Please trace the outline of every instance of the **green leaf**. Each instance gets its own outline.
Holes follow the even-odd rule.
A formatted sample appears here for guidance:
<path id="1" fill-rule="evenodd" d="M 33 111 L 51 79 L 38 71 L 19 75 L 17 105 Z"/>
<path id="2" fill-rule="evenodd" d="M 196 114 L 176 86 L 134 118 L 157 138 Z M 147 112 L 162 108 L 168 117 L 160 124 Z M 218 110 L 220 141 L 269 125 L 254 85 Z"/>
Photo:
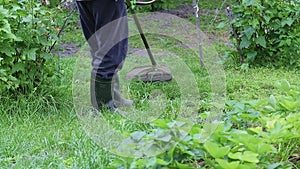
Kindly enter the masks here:
<path id="1" fill-rule="evenodd" d="M 7 15 L 9 15 L 8 10 L 4 9 L 3 6 L 0 6 L 0 13 L 6 16 Z"/>
<path id="2" fill-rule="evenodd" d="M 36 51 L 39 49 L 35 48 L 31 48 L 33 49 L 26 50 L 24 51 L 24 55 L 27 56 L 28 59 L 31 60 L 35 61 L 36 59 Z"/>
<path id="3" fill-rule="evenodd" d="M 156 164 L 163 165 L 168 165 L 170 163 L 168 162 L 167 162 L 161 159 L 156 159 Z"/>
<path id="4" fill-rule="evenodd" d="M 0 28 L 0 33 L 1 31 L 4 32 L 4 36 L 3 34 L 1 38 L 5 38 L 16 39 L 16 37 L 11 31 L 11 27 L 8 21 L 9 20 L 3 19 L 5 20 L 0 20 L 1 21 L 0 23 L 1 27 Z"/>
<path id="5" fill-rule="evenodd" d="M 29 15 L 27 17 L 25 17 L 22 19 L 21 23 L 24 23 L 25 24 L 25 23 L 30 23 L 32 21 L 32 15 Z M 26 22 L 24 23 L 24 22 Z"/>
<path id="6" fill-rule="evenodd" d="M 255 51 L 253 52 L 251 52 L 247 53 L 247 59 L 251 61 L 252 63 L 254 61 L 257 55 L 257 52 Z"/>
<path id="7" fill-rule="evenodd" d="M 6 82 L 9 80 L 5 77 L 0 77 L 0 80 Z"/>
<path id="8" fill-rule="evenodd" d="M 229 152 L 228 157 L 232 159 L 237 159 L 243 161 L 254 163 L 258 163 L 259 161 L 259 159 L 257 158 L 259 154 L 249 151 L 245 151 L 245 152 L 230 153 Z"/>
<path id="9" fill-rule="evenodd" d="M 25 70 L 25 63 L 21 62 L 18 63 L 14 65 L 13 65 L 12 69 L 12 73 L 14 73 L 20 71 L 24 72 Z"/>
<path id="10" fill-rule="evenodd" d="M 168 124 L 167 125 L 168 121 L 160 119 L 156 119 L 158 120 L 153 121 L 152 125 L 155 125 L 153 126 L 158 127 L 162 129 L 169 129 L 169 125 Z"/>
<path id="11" fill-rule="evenodd" d="M 256 152 L 260 154 L 267 153 L 275 153 L 278 151 L 272 146 L 274 145 L 263 143 L 261 143 L 255 146 L 257 146 Z"/>
<path id="12" fill-rule="evenodd" d="M 15 48 L 11 47 L 13 46 L 8 46 L 8 43 L 6 46 L 4 43 L 4 47 L 0 47 L 0 53 L 2 53 L 6 55 L 7 56 L 12 57 L 16 52 Z"/>
<path id="13" fill-rule="evenodd" d="M 221 24 L 220 22 L 216 28 L 218 29 L 222 29 L 227 25 L 223 22 L 221 22 Z"/>
<path id="14" fill-rule="evenodd" d="M 280 26 L 284 27 L 286 25 L 291 26 L 293 24 L 294 20 L 292 18 L 288 18 L 280 24 L 282 25 Z"/>
<path id="15" fill-rule="evenodd" d="M 15 4 L 12 5 L 13 8 L 9 10 L 12 12 L 19 11 L 17 10 L 21 10 L 23 9 L 19 6 Z"/>
<path id="16" fill-rule="evenodd" d="M 138 131 L 131 133 L 131 138 L 136 141 L 140 141 L 146 134 L 146 132 L 141 131 Z"/>
<path id="17" fill-rule="evenodd" d="M 142 151 L 145 152 L 147 153 L 147 156 L 152 156 L 156 155 L 161 152 L 161 147 L 154 143 L 149 146 L 147 144 L 148 147 L 144 150 L 146 151 Z"/>
<path id="18" fill-rule="evenodd" d="M 10 81 L 17 82 L 19 80 L 17 78 L 11 75 L 10 74 L 9 79 Z"/>
<path id="19" fill-rule="evenodd" d="M 244 31 L 244 32 L 248 39 L 252 38 L 250 37 L 257 31 L 255 29 L 249 26 L 250 27 L 247 27 Z"/>
<path id="20" fill-rule="evenodd" d="M 286 92 L 290 91 L 290 89 L 291 87 L 289 82 L 285 79 L 280 81 L 279 81 L 275 83 L 275 86 L 281 90 L 281 91 Z"/>
<path id="21" fill-rule="evenodd" d="M 270 131 L 270 135 L 269 135 L 271 139 L 276 139 L 283 138 L 288 139 L 292 137 L 294 135 L 290 132 L 288 132 L 288 124 L 283 123 L 285 122 L 280 121 L 276 121 L 273 125 L 272 127 L 273 127 Z"/>
<path id="22" fill-rule="evenodd" d="M 258 19 L 254 19 L 249 23 L 251 23 L 250 26 L 251 24 L 253 28 L 259 28 L 259 25 L 260 23 Z M 251 12 L 251 14 L 252 14 L 252 13 Z"/>
<path id="23" fill-rule="evenodd" d="M 165 136 L 161 137 L 158 137 L 155 139 L 161 141 L 166 142 L 171 142 L 169 141 L 173 138 L 172 137 L 171 135 L 167 133 Z"/>
<path id="24" fill-rule="evenodd" d="M 167 123 L 167 124 L 169 127 L 170 128 L 177 128 L 182 127 L 187 123 L 185 122 L 174 121 L 172 122 Z"/>
<path id="25" fill-rule="evenodd" d="M 111 165 L 113 169 L 118 168 L 120 168 L 126 166 L 127 163 L 126 163 L 125 159 L 117 158 L 116 158 L 111 162 L 110 166 Z"/>
<path id="26" fill-rule="evenodd" d="M 241 66 L 241 70 L 248 71 L 249 69 L 249 63 L 243 63 Z"/>
<path id="27" fill-rule="evenodd" d="M 42 52 L 44 53 L 40 53 L 40 57 L 46 60 L 47 61 L 48 61 L 54 58 L 53 56 L 54 55 L 50 53 L 46 53 Z"/>
<path id="28" fill-rule="evenodd" d="M 265 15 L 263 17 L 268 25 L 269 21 L 270 23 L 271 18 L 269 16 Z"/>
<path id="29" fill-rule="evenodd" d="M 220 166 L 224 169 L 237 169 L 239 167 L 240 163 L 239 161 L 228 162 L 228 161 L 221 159 L 216 159 L 216 160 Z"/>
<path id="30" fill-rule="evenodd" d="M 219 144 L 211 142 L 207 142 L 204 144 L 204 148 L 208 151 L 208 153 L 211 155 L 215 158 L 222 158 L 229 153 L 230 149 L 229 147 L 221 147 Z"/>
<path id="31" fill-rule="evenodd" d="M 296 107 L 297 109 L 296 103 L 298 102 L 293 101 L 285 100 L 287 99 L 284 99 L 280 100 L 280 105 L 282 106 L 286 109 L 290 111 L 295 111 Z"/>
<path id="32" fill-rule="evenodd" d="M 246 37 L 248 36 L 244 36 L 243 35 L 242 40 L 240 44 L 240 47 L 243 48 L 248 48 L 251 44 L 250 40 Z"/>
<path id="33" fill-rule="evenodd" d="M 269 103 L 274 107 L 278 106 L 277 105 L 277 101 L 274 95 L 271 95 L 269 99 Z"/>
<path id="34" fill-rule="evenodd" d="M 243 0 L 243 2 L 241 2 L 247 6 L 250 6 L 254 4 L 255 1 L 253 0 Z"/>
<path id="35" fill-rule="evenodd" d="M 277 162 L 279 163 L 275 163 L 267 165 L 267 169 L 275 169 L 283 164 L 282 162 Z"/>
<path id="36" fill-rule="evenodd" d="M 259 36 L 256 40 L 256 44 L 257 44 L 265 48 L 266 48 L 266 41 L 265 36 Z"/>

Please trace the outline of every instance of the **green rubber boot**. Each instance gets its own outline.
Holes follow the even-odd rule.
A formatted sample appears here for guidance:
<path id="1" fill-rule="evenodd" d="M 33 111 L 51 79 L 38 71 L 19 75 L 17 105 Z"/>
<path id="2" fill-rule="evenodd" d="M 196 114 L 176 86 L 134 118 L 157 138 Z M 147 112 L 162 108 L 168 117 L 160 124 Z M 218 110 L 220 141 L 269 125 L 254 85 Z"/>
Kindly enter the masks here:
<path id="1" fill-rule="evenodd" d="M 115 108 L 112 97 L 112 80 L 108 79 L 104 79 L 96 76 L 92 76 L 91 81 L 91 88 L 90 86 L 91 92 L 90 90 L 91 95 L 91 99 L 93 107 L 97 110 L 100 111 L 102 110 L 104 106 L 112 110 Z"/>

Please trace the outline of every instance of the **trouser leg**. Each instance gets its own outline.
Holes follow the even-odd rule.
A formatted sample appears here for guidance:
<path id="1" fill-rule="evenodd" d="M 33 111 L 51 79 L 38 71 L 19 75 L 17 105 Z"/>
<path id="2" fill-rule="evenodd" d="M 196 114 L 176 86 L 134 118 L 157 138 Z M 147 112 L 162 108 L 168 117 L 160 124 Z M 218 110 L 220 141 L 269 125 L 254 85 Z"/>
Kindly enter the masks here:
<path id="1" fill-rule="evenodd" d="M 114 11 L 113 14 L 110 14 L 100 19 L 96 19 L 96 26 L 97 30 L 93 36 L 89 39 L 89 43 L 93 50 L 92 52 L 93 58 L 92 62 L 93 68 L 93 73 L 102 78 L 107 79 L 112 79 L 115 73 L 121 68 L 124 61 L 127 53 L 128 43 L 128 25 L 126 15 L 127 15 L 126 11 L 126 7 L 124 1 L 120 0 L 116 2 L 116 1 L 112 0 L 108 0 L 110 5 L 106 6 L 104 13 L 113 13 L 110 11 Z M 97 46 L 93 47 L 94 44 L 97 44 Z M 101 13 L 103 16 L 105 14 Z"/>
<path id="2" fill-rule="evenodd" d="M 127 11 L 126 6 L 124 0 L 120 0 L 116 1 L 112 0 L 96 0 L 98 1 L 77 2 L 81 20 L 82 29 L 87 40 L 91 50 L 92 58 L 93 73 L 102 78 L 107 79 L 112 79 L 113 75 L 121 68 L 126 56 L 128 45 L 128 34 Z"/>
<path id="3" fill-rule="evenodd" d="M 93 66 L 91 82 L 91 94 L 93 106 L 100 110 L 103 104 L 108 104 L 112 98 L 113 94 L 111 88 L 112 78 L 122 66 L 126 56 L 128 44 L 128 28 L 126 14 L 127 16 L 125 2 L 121 0 L 117 1 L 111 0 L 98 0 L 100 1 L 77 2 L 80 15 L 80 19 L 84 35 L 87 40 L 90 47 L 92 58 L 92 66 Z"/>

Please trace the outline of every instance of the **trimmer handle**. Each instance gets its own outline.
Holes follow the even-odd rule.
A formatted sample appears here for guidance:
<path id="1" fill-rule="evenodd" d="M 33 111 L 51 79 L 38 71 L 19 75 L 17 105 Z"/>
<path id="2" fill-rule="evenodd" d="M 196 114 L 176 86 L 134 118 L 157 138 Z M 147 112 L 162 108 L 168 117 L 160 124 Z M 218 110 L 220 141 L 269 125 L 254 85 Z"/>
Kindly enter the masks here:
<path id="1" fill-rule="evenodd" d="M 153 3 L 157 0 L 153 0 L 149 1 L 146 1 L 148 2 L 142 1 L 138 1 L 137 0 L 136 5 L 148 5 Z"/>
<path id="2" fill-rule="evenodd" d="M 149 5 L 154 3 L 155 1 L 156 0 L 152 0 L 150 1 L 146 1 L 148 2 L 142 1 L 138 1 L 137 0 L 136 5 Z M 131 3 L 130 0 L 126 0 L 127 5 L 129 5 L 130 7 Z"/>

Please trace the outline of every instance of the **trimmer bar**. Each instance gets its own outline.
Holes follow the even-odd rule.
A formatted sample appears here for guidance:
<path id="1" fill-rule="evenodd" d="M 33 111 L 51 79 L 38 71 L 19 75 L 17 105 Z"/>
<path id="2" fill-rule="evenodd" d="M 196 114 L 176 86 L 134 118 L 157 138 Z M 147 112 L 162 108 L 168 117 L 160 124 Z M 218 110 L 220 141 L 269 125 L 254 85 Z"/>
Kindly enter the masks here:
<path id="1" fill-rule="evenodd" d="M 133 80 L 147 82 L 155 82 L 159 81 L 160 82 L 167 81 L 171 81 L 172 79 L 172 75 L 171 71 L 168 67 L 161 65 L 157 65 L 157 64 L 153 56 L 148 43 L 142 29 L 139 21 L 137 17 L 133 8 L 130 0 L 126 0 L 127 5 L 129 6 L 130 12 L 131 12 L 135 23 L 138 29 L 140 35 L 148 54 L 151 61 L 152 65 L 148 66 L 135 67 L 130 71 L 126 74 L 126 79 L 129 80 Z M 153 1 L 145 2 L 136 2 L 136 5 L 146 5 L 151 4 L 155 2 L 155 0 L 151 0 Z"/>

